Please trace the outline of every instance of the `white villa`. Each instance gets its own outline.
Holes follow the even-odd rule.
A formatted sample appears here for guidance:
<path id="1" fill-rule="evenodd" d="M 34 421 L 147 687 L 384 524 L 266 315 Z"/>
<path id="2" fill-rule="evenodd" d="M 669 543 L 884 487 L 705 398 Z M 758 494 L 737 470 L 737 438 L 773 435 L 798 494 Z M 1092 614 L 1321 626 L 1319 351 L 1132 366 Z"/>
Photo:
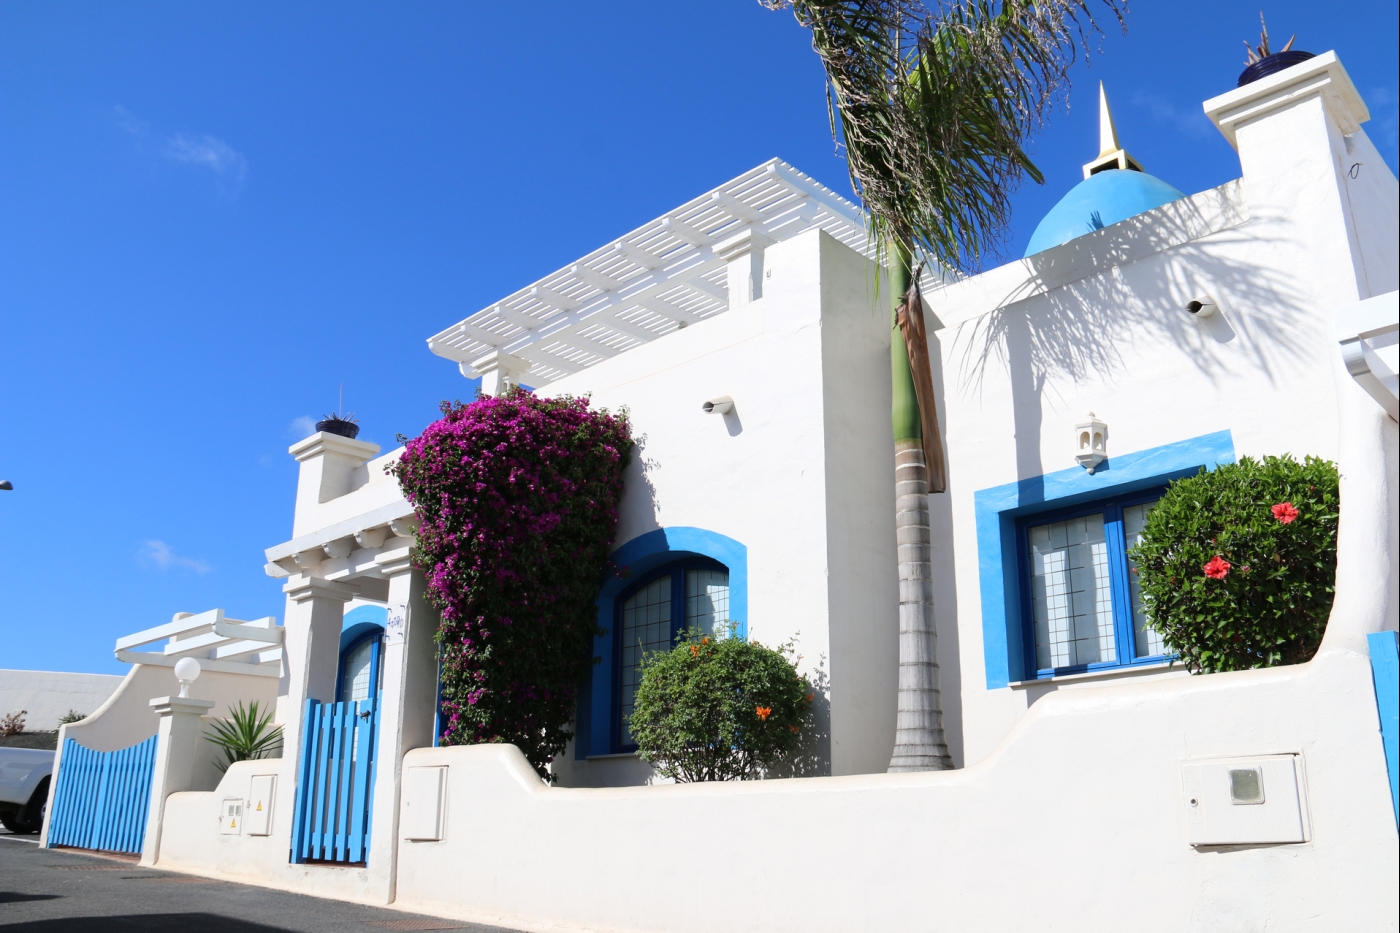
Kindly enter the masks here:
<path id="1" fill-rule="evenodd" d="M 1398 182 L 1361 127 L 1370 117 L 1336 54 L 1329 52 L 1204 102 L 1205 115 L 1240 156 L 1241 178 L 1189 196 L 1143 170 L 1120 146 L 1104 104 L 1101 151 L 1036 231 L 1027 256 L 967 279 L 924 283 L 925 314 L 948 471 L 948 491 L 930 497 L 942 709 L 954 771 L 891 774 L 899 657 L 888 289 L 871 257 L 860 208 L 775 158 L 432 335 L 427 346 L 495 394 L 514 384 L 628 410 L 639 445 L 628 472 L 613 561 L 631 572 L 600 591 L 595 673 L 580 693 L 576 739 L 546 785 L 512 745 L 437 747 L 436 618 L 410 559 L 417 519 L 385 468 L 401 451 L 321 432 L 289 448 L 301 467 L 289 539 L 266 549 L 267 573 L 284 582 L 286 617 L 239 623 L 212 609 L 118 641 L 133 671 L 100 711 L 62 731 L 44 842 L 133 851 L 162 868 L 528 930 L 686 931 L 1017 930 L 1397 930 L 1400 860 L 1397 843 L 1395 634 L 1400 607 L 1396 347 L 1400 249 Z M 1320 652 L 1305 665 L 1191 676 L 1145 626 L 1124 553 L 1168 481 L 1242 457 L 1289 453 L 1336 460 L 1343 478 L 1336 600 Z M 639 618 L 678 629 L 723 617 L 768 646 L 795 639 L 805 670 L 819 685 L 817 744 L 802 777 L 731 783 L 668 785 L 638 758 L 621 723 L 635 686 Z M 215 770 L 201 723 L 253 698 L 274 708 L 285 735 L 284 756 Z M 1023 550 L 1032 539 L 1076 559 L 1093 542 L 1100 598 L 1067 602 L 1047 624 Z M 97 814 L 82 788 L 121 778 L 140 818 Z M 1263 802 L 1231 800 L 1229 769 L 1254 768 L 1264 784 Z M 204 672 L 178 697 L 174 662 L 196 657 Z M 1096 453 L 1079 447 L 1086 427 L 1104 440 Z"/>

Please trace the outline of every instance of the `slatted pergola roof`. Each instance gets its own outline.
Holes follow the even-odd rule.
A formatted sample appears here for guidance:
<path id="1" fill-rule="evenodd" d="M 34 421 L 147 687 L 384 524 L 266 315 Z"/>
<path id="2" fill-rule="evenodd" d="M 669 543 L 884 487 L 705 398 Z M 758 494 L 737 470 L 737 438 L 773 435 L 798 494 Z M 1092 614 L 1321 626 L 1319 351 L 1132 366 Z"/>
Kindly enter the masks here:
<path id="1" fill-rule="evenodd" d="M 522 381 L 539 387 L 695 322 L 713 317 L 729 309 L 726 262 L 713 247 L 748 230 L 775 243 L 814 228 L 821 228 L 851 248 L 870 255 L 863 215 L 857 206 L 779 159 L 770 160 L 438 333 L 427 341 L 431 352 L 459 363 L 464 375 L 474 375 L 472 363 L 496 351 L 523 359 L 530 367 Z"/>

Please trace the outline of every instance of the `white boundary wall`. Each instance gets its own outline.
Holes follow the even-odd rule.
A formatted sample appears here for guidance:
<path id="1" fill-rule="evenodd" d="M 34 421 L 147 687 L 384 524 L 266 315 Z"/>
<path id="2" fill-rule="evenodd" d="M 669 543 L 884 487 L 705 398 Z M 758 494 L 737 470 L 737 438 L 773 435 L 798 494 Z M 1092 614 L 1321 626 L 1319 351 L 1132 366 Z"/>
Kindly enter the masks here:
<path id="1" fill-rule="evenodd" d="M 122 675 L 22 670 L 0 670 L 0 716 L 26 710 L 25 723 L 26 732 L 58 730 L 60 718 L 72 710 L 84 715 L 92 714 L 114 692 L 123 679 Z"/>

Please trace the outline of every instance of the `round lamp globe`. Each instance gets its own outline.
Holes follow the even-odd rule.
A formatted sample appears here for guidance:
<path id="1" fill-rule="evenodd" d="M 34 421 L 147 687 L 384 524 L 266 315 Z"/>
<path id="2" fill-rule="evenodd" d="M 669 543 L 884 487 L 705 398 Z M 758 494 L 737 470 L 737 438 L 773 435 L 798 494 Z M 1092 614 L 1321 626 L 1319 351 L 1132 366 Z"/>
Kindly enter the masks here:
<path id="1" fill-rule="evenodd" d="M 174 668 L 174 672 L 177 679 L 182 682 L 192 682 L 198 678 L 201 672 L 201 667 L 197 659 L 186 657 L 177 661 Z"/>

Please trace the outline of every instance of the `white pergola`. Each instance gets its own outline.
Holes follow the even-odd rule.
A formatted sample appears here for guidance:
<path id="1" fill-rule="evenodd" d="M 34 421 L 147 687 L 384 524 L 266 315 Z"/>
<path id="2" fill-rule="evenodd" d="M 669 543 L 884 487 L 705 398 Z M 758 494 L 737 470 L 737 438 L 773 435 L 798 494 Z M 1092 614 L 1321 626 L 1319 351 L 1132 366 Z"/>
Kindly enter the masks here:
<path id="1" fill-rule="evenodd" d="M 456 362 L 465 377 L 489 376 L 538 387 L 760 296 L 763 248 L 813 228 L 821 228 L 852 249 L 871 255 L 861 209 L 779 159 L 772 159 L 453 325 L 427 340 L 431 352 Z"/>
<path id="2" fill-rule="evenodd" d="M 196 658 L 203 670 L 280 677 L 284 629 L 271 617 L 248 621 L 226 618 L 220 608 L 197 614 L 180 612 L 168 623 L 117 639 L 115 646 L 115 658 L 126 663 L 173 667 L 182 657 Z"/>

